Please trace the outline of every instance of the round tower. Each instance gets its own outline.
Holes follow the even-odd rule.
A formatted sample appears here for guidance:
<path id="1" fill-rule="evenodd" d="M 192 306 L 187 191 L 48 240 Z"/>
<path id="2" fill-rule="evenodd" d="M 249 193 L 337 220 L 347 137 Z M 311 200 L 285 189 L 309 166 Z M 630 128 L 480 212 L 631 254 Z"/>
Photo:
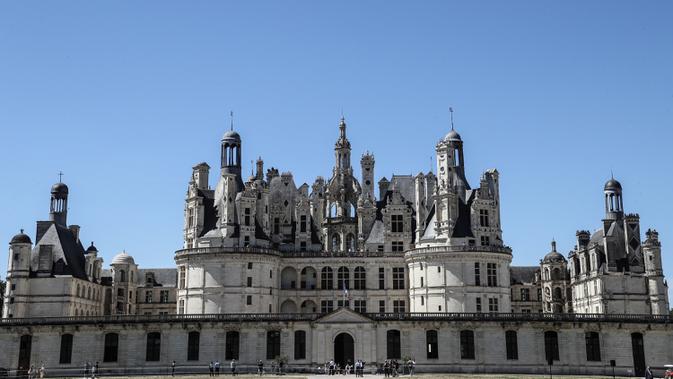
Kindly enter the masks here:
<path id="1" fill-rule="evenodd" d="M 60 182 L 53 185 L 51 189 L 50 214 L 50 220 L 61 226 L 67 227 L 67 208 L 69 190 L 67 185 L 61 182 Z"/>
<path id="2" fill-rule="evenodd" d="M 2 314 L 2 318 L 17 318 L 24 317 L 25 313 L 24 305 L 30 292 L 29 278 L 31 258 L 32 242 L 29 236 L 25 234 L 22 229 L 19 234 L 15 235 L 10 242 L 8 266 L 6 281 L 5 299 Z"/>
<path id="3" fill-rule="evenodd" d="M 661 244 L 660 244 L 657 230 L 648 230 L 646 233 L 647 238 L 645 242 L 642 246 L 645 270 L 645 275 L 647 279 L 647 283 L 649 296 L 649 301 L 651 309 L 651 314 L 660 315 L 668 314 L 669 310 L 668 287 L 663 272 L 661 256 Z"/>
<path id="4" fill-rule="evenodd" d="M 606 216 L 605 215 L 606 220 L 617 220 L 622 218 L 623 214 L 623 208 L 622 187 L 620 183 L 612 177 L 611 179 L 607 181 L 604 187 L 605 206 Z"/>
<path id="5" fill-rule="evenodd" d="M 567 297 L 567 261 L 564 256 L 557 251 L 556 246 L 556 241 L 551 242 L 552 249 L 542 260 L 541 264 L 543 300 L 543 311 L 546 313 L 562 313 L 568 310 L 567 304 L 569 300 Z"/>
<path id="6" fill-rule="evenodd" d="M 224 134 L 221 140 L 221 175 L 230 174 L 235 175 L 237 187 L 239 191 L 243 189 L 243 184 L 241 170 L 242 152 L 241 148 L 242 144 L 240 135 L 232 129 Z"/>

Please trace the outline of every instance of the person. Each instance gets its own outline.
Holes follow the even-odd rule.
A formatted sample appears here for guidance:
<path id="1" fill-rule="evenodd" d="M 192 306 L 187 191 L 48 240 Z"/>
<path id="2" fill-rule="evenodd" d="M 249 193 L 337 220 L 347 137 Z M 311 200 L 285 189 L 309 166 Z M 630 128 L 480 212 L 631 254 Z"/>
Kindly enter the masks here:
<path id="1" fill-rule="evenodd" d="M 92 365 L 91 368 L 91 378 L 94 379 L 96 378 L 97 370 L 97 365 Z"/>
<path id="2" fill-rule="evenodd" d="M 34 366 L 30 366 L 30 367 L 27 373 L 28 377 L 28 379 L 33 379 L 34 371 Z"/>
<path id="3" fill-rule="evenodd" d="M 237 364 L 235 359 L 232 359 L 230 365 L 231 366 L 231 370 L 232 376 L 236 376 L 236 368 Z"/>
<path id="4" fill-rule="evenodd" d="M 214 375 L 214 363 L 211 361 L 209 364 L 209 376 L 213 377 Z"/>
<path id="5" fill-rule="evenodd" d="M 415 360 L 411 359 L 410 358 L 409 365 L 409 372 L 410 376 L 414 376 L 415 370 Z"/>
<path id="6" fill-rule="evenodd" d="M 89 376 L 90 366 L 89 362 L 87 361 L 85 362 L 84 373 L 84 377 L 87 378 Z"/>
<path id="7" fill-rule="evenodd" d="M 174 359 L 171 364 L 171 376 L 175 376 L 175 369 L 176 363 Z"/>
<path id="8" fill-rule="evenodd" d="M 216 360 L 215 363 L 215 376 L 219 376 L 220 368 L 220 364 L 219 360 Z"/>
<path id="9" fill-rule="evenodd" d="M 653 374 L 650 367 L 648 366 L 646 369 L 645 375 L 645 379 L 654 379 Z"/>
<path id="10" fill-rule="evenodd" d="M 44 363 L 42 363 L 40 368 L 39 369 L 39 378 L 42 379 L 44 378 L 45 374 L 45 370 Z"/>

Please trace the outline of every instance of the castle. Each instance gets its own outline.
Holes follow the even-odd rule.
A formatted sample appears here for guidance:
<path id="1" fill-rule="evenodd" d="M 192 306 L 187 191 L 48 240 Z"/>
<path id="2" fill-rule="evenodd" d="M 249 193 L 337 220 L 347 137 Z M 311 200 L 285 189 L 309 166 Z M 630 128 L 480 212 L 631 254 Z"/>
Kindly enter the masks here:
<path id="1" fill-rule="evenodd" d="M 624 214 L 622 186 L 612 178 L 604 186 L 605 216 L 596 232 L 577 231 L 577 246 L 566 256 L 557 251 L 556 242 L 536 266 L 511 267 L 512 251 L 503 241 L 500 217 L 499 172 L 493 168 L 484 172 L 475 189 L 466 181 L 462 138 L 453 128 L 436 143 L 436 174 L 400 175 L 380 179 L 375 190 L 375 156 L 366 152 L 360 158 L 360 178 L 354 174 L 346 122 L 340 119 L 331 178 L 317 177 L 312 185 L 296 185 L 292 174 L 271 168 L 264 172 L 264 162 L 259 157 L 254 174 L 245 180 L 242 175 L 242 138 L 232 129 L 222 135 L 220 168 L 214 187 L 210 185 L 210 167 L 206 162 L 194 165 L 186 194 L 184 214 L 184 246 L 175 253 L 176 268 L 140 269 L 131 255 L 123 252 L 114 257 L 107 271 L 94 244 L 84 249 L 78 225 L 67 225 L 69 187 L 60 182 L 52 186 L 49 221 L 38 221 L 35 242 L 23 232 L 11 238 L 6 293 L 2 316 L 6 325 L 22 325 L 22 320 L 48 316 L 59 317 L 80 316 L 84 326 L 88 319 L 105 321 L 114 315 L 136 315 L 168 320 L 187 316 L 205 320 L 220 315 L 247 314 L 277 322 L 358 323 L 364 339 L 355 342 L 354 333 L 312 336 L 316 355 L 307 359 L 307 332 L 300 327 L 285 326 L 286 333 L 292 330 L 295 350 L 299 338 L 304 354 L 296 354 L 294 361 L 306 365 L 327 359 L 352 360 L 356 351 L 370 361 L 381 361 L 381 357 L 400 357 L 400 331 L 392 334 L 360 325 L 389 320 L 424 320 L 431 315 L 444 323 L 451 320 L 518 317 L 531 322 L 549 317 L 608 320 L 625 318 L 645 323 L 669 319 L 668 287 L 662 270 L 661 249 L 656 230 L 648 230 L 642 242 L 638 214 Z M 252 322 L 249 338 L 267 346 L 267 360 L 282 353 L 281 335 L 255 334 Z M 437 350 L 438 336 L 421 327 L 404 333 L 422 333 L 426 348 Z M 461 349 L 474 349 L 474 337 L 460 332 Z M 240 330 L 225 332 L 226 347 L 242 338 Z M 545 357 L 558 360 L 558 351 L 549 350 L 545 331 Z M 428 353 L 430 368 L 435 353 Z M 373 343 L 374 351 L 364 348 Z"/>

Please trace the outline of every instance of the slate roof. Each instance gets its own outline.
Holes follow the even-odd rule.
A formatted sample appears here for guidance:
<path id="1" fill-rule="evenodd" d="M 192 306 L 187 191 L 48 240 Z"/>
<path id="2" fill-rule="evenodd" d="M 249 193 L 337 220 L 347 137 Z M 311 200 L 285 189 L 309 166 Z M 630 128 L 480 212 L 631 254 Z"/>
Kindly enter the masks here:
<path id="1" fill-rule="evenodd" d="M 204 212 L 204 226 L 202 231 L 200 237 L 207 233 L 209 231 L 215 229 L 217 221 L 217 211 L 214 205 L 214 190 L 198 189 L 197 195 L 203 198 Z"/>
<path id="2" fill-rule="evenodd" d="M 535 278 L 535 274 L 540 268 L 536 266 L 510 266 L 510 284 L 526 284 L 533 283 Z"/>
<path id="3" fill-rule="evenodd" d="M 154 273 L 154 286 L 169 287 L 177 287 L 177 268 L 148 268 L 146 269 L 139 269 L 137 274 L 136 280 L 138 284 L 143 286 L 146 284 L 145 275 L 147 273 Z"/>

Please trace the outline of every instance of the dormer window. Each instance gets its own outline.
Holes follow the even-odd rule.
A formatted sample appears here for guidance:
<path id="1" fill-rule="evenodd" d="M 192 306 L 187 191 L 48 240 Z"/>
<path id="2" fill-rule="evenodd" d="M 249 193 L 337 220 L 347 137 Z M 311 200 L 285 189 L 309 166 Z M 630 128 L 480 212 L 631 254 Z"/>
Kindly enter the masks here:
<path id="1" fill-rule="evenodd" d="M 403 231 L 403 216 L 401 215 L 391 215 L 391 231 L 394 233 L 402 233 Z"/>

